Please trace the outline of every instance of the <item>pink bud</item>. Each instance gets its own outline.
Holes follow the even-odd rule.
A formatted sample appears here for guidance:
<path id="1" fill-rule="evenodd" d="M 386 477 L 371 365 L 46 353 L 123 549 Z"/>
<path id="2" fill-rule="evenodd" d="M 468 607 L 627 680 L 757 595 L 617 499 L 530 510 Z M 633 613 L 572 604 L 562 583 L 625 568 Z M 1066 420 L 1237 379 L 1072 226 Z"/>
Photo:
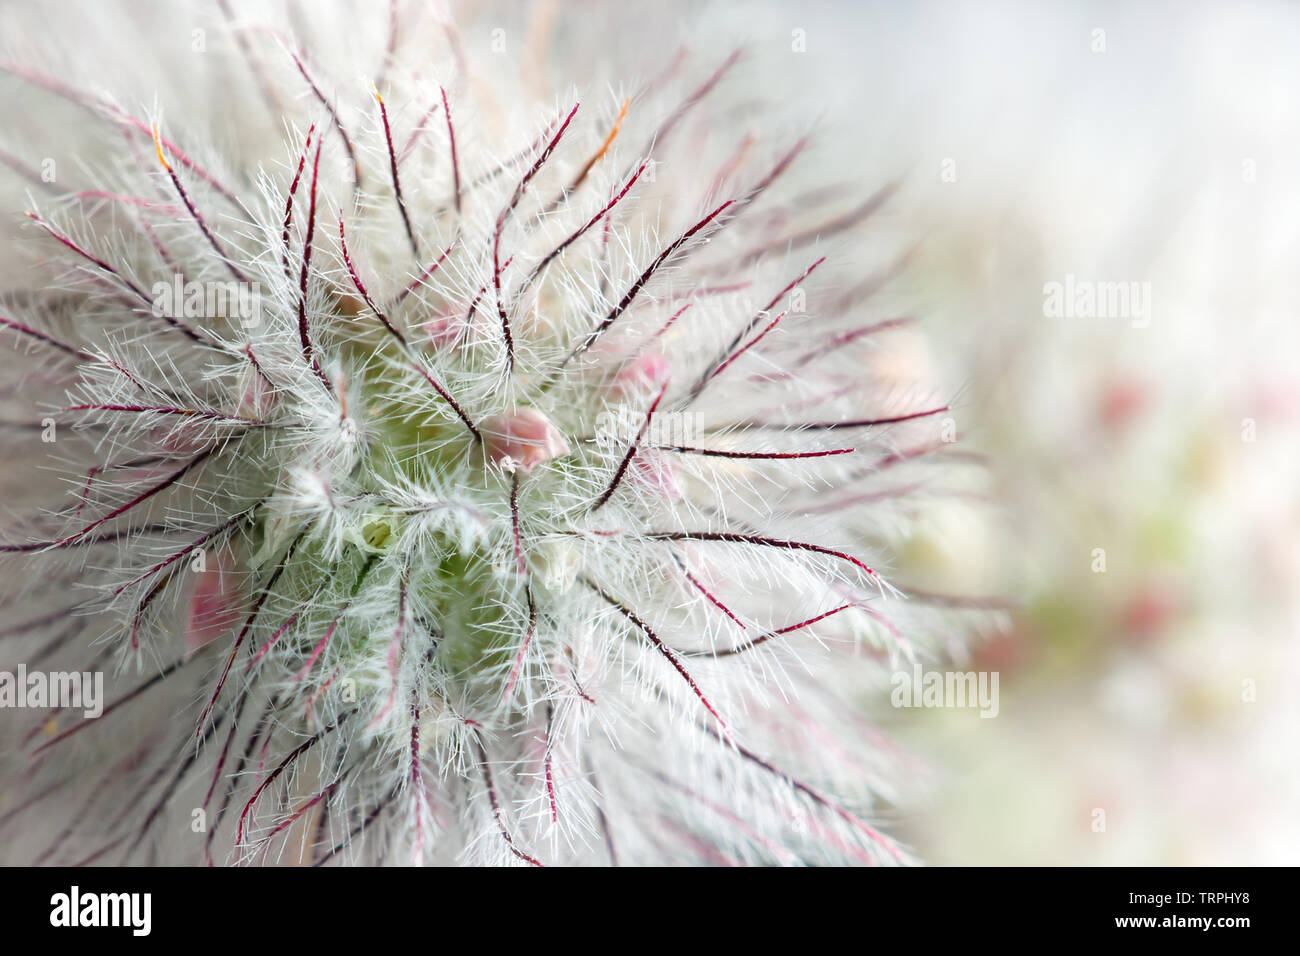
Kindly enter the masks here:
<path id="1" fill-rule="evenodd" d="M 456 344 L 460 337 L 464 328 L 463 315 L 449 313 L 436 316 L 424 323 L 423 328 L 429 344 L 432 348 L 439 349 Z"/>
<path id="2" fill-rule="evenodd" d="M 512 413 L 504 413 L 491 417 L 482 424 L 481 429 L 485 448 L 490 462 L 507 470 L 521 469 L 525 471 L 570 451 L 558 430 L 546 416 L 535 408 L 523 407 Z"/>
<path id="3" fill-rule="evenodd" d="M 239 415 L 246 418 L 259 419 L 268 414 L 278 404 L 278 395 L 272 386 L 259 374 L 254 373 L 248 377 L 246 384 L 240 395 L 238 410 Z"/>
<path id="4" fill-rule="evenodd" d="M 641 451 L 634 459 L 632 473 L 637 483 L 663 498 L 673 501 L 680 501 L 684 496 L 678 480 L 678 467 L 669 457 L 661 453 L 652 451 Z"/>
<path id="5" fill-rule="evenodd" d="M 657 390 L 671 377 L 671 364 L 669 359 L 657 351 L 644 351 L 622 366 L 613 378 L 610 388 L 614 397 L 622 399 Z"/>
<path id="6" fill-rule="evenodd" d="M 229 631 L 236 623 L 241 612 L 242 600 L 237 584 L 237 576 L 229 559 L 217 554 L 212 559 L 212 564 L 196 575 L 197 579 L 189 600 L 185 637 L 186 653 L 192 654 Z"/>
<path id="7" fill-rule="evenodd" d="M 161 427 L 155 431 L 157 444 L 166 451 L 181 454 L 195 454 L 211 442 L 201 431 L 203 424 L 190 421 L 182 422 Z"/>

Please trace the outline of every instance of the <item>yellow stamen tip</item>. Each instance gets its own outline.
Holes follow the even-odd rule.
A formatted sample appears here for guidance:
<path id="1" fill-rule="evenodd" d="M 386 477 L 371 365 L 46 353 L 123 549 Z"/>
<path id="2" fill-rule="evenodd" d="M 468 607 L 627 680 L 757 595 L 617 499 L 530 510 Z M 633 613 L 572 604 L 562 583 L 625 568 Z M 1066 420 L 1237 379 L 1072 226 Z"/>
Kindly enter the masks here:
<path id="1" fill-rule="evenodd" d="M 152 133 L 158 159 L 161 165 L 170 172 L 171 169 L 170 165 L 165 158 L 160 134 L 156 125 L 152 126 Z"/>

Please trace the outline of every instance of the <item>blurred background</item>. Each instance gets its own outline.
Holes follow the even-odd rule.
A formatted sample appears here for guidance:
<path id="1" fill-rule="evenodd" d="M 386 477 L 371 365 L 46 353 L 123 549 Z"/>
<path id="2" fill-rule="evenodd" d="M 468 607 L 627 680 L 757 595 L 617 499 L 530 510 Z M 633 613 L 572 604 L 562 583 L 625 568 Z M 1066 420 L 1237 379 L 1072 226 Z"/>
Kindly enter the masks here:
<path id="1" fill-rule="evenodd" d="M 937 369 L 953 394 L 962 443 L 987 455 L 996 491 L 985 501 L 937 505 L 929 528 L 917 534 L 901 577 L 927 575 L 953 594 L 1002 594 L 1020 602 L 1007 627 L 990 631 L 974 648 L 972 667 L 1000 672 L 1001 707 L 995 720 L 968 710 L 907 710 L 884 718 L 922 761 L 916 772 L 917 805 L 900 808 L 899 829 L 934 864 L 1294 864 L 1300 845 L 1300 775 L 1295 758 L 1300 728 L 1300 471 L 1299 196 L 1300 8 L 1282 3 L 1112 3 L 892 5 L 776 4 L 763 25 L 773 36 L 806 30 L 801 91 L 847 139 L 840 144 L 867 177 L 905 176 L 892 224 L 920 241 L 894 293 L 918 304 L 925 342 L 914 361 Z M 1065 317 L 1046 307 L 1045 286 L 1120 281 L 1150 292 L 1147 314 Z"/>

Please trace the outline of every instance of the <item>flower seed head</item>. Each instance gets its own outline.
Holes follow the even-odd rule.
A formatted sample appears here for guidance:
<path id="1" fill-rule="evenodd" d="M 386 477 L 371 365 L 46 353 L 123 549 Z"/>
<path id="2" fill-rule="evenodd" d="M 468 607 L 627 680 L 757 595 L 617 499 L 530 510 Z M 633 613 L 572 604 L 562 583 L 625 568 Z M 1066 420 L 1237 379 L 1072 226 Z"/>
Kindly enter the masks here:
<path id="1" fill-rule="evenodd" d="M 863 198 L 825 187 L 800 138 L 752 117 L 741 57 L 699 55 L 614 77 L 580 76 L 582 91 L 537 86 L 541 73 L 465 43 L 458 27 L 403 11 L 398 33 L 327 4 L 311 5 L 320 23 L 347 27 L 300 41 L 293 23 L 232 17 L 206 71 L 164 66 L 155 90 L 163 110 L 143 119 L 75 79 L 11 64 L 35 111 L 55 102 L 90 112 L 100 183 L 58 183 L 67 197 L 32 211 L 28 236 L 46 288 L 5 297 L 0 313 L 12 399 L 56 419 L 58 440 L 40 454 L 66 481 L 26 483 L 0 536 L 4 609 L 29 664 L 110 674 L 105 716 L 81 723 L 64 714 L 19 742 L 37 761 L 23 781 L 69 795 L 68 837 L 30 851 L 62 863 L 82 860 L 545 863 L 900 862 L 907 854 L 868 821 L 899 780 L 869 707 L 890 669 L 953 641 L 948 611 L 900 597 L 883 576 L 934 484 L 923 477 L 951 451 L 937 436 L 944 404 L 873 381 L 868 360 L 887 326 L 872 297 L 888 267 L 857 241 L 892 190 Z M 364 47 L 376 87 L 348 82 Z"/>

